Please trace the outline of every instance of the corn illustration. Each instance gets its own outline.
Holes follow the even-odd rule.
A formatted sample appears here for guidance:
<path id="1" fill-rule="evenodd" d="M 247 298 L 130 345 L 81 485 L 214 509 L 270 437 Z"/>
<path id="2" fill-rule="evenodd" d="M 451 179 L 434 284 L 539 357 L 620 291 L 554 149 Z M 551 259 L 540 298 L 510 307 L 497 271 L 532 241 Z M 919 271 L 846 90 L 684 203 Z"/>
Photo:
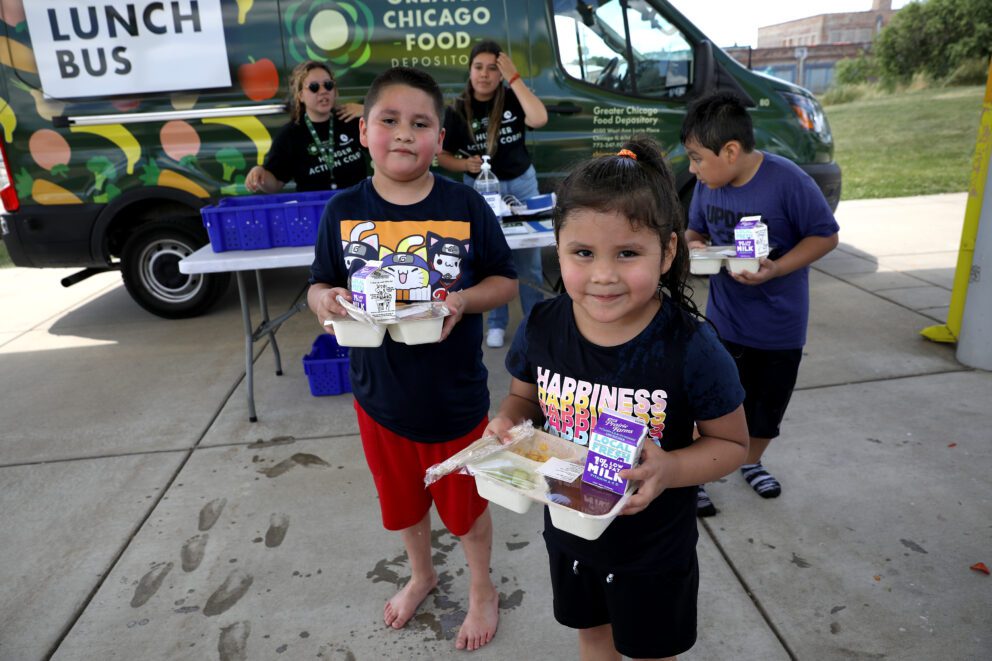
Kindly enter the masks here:
<path id="1" fill-rule="evenodd" d="M 0 98 L 0 124 L 2 128 L 4 140 L 9 143 L 12 139 L 13 133 L 17 124 L 16 116 L 10 104 L 4 99 Z"/>
<path id="2" fill-rule="evenodd" d="M 262 165 L 271 145 L 271 138 L 267 129 L 256 116 L 240 116 L 238 117 L 228 117 L 206 118 L 201 121 L 205 124 L 219 124 L 229 126 L 243 133 L 250 138 L 257 150 L 257 164 Z"/>
<path id="3" fill-rule="evenodd" d="M 127 162 L 126 173 L 133 174 L 136 163 L 141 156 L 141 146 L 130 131 L 121 124 L 106 124 L 108 125 L 76 126 L 69 127 L 72 133 L 87 133 L 100 136 L 114 143 L 124 152 Z"/>

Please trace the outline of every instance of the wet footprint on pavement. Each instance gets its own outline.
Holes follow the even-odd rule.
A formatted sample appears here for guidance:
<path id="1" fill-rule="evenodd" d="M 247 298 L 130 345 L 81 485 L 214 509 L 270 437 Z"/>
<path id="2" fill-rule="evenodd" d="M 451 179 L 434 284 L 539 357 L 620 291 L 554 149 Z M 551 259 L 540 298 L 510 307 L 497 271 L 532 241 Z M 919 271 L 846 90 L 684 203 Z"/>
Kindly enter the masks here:
<path id="1" fill-rule="evenodd" d="M 253 576 L 240 569 L 234 569 L 228 576 L 220 587 L 211 594 L 202 612 L 207 616 L 217 615 L 224 612 L 233 606 L 249 589 L 253 581 Z"/>
<path id="2" fill-rule="evenodd" d="M 134 608 L 140 607 L 148 601 L 157 591 L 160 587 L 164 579 L 174 566 L 173 563 L 160 562 L 154 564 L 150 570 L 141 578 L 136 588 L 130 604 Z"/>
<path id="3" fill-rule="evenodd" d="M 283 541 L 289 526 L 289 516 L 281 513 L 273 513 L 270 517 L 269 527 L 265 535 L 265 546 L 269 548 L 278 547 Z"/>

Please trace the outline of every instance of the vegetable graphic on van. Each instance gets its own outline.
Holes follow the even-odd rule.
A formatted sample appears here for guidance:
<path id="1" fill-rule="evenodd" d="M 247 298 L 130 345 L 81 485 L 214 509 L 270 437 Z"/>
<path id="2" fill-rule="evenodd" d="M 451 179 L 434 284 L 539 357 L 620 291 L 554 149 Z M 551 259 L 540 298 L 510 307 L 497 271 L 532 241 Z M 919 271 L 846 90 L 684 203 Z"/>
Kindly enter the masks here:
<path id="1" fill-rule="evenodd" d="M 225 195 L 245 195 L 244 173 L 270 153 L 272 133 L 288 123 L 284 101 L 292 68 L 308 58 L 327 63 L 335 74 L 340 102 L 360 101 L 376 75 L 392 65 L 414 66 L 432 74 L 450 102 L 464 89 L 469 51 L 481 39 L 496 39 L 513 60 L 523 80 L 548 109 L 548 124 L 524 136 L 543 193 L 550 193 L 574 163 L 602 153 L 613 153 L 635 133 L 647 133 L 663 146 L 685 203 L 695 184 L 678 134 L 689 103 L 712 92 L 729 91 L 744 99 L 753 120 L 758 148 L 791 159 L 816 181 L 833 208 L 840 199 L 841 177 L 826 116 L 816 99 L 804 88 L 748 70 L 714 44 L 666 0 L 477 0 L 468 1 L 388 0 L 139 0 L 72 3 L 65 0 L 0 0 L 0 203 L 0 234 L 14 264 L 27 267 L 79 267 L 83 270 L 64 279 L 66 287 L 100 271 L 119 270 L 128 292 L 144 309 L 168 319 L 202 315 L 226 290 L 231 274 L 183 275 L 177 263 L 209 242 L 198 210 Z M 422 268 L 429 265 L 427 252 L 399 250 Z M 111 55 L 119 48 L 132 69 L 117 66 Z M 380 244 L 392 245 L 405 237 L 382 237 Z"/>
<path id="2" fill-rule="evenodd" d="M 333 0 L 303 0 L 287 4 L 284 21 L 289 38 L 288 43 L 290 56 L 298 63 L 309 59 L 332 63 L 338 76 L 349 69 L 360 67 L 370 60 L 372 51 L 371 46 L 375 22 L 372 11 L 360 0 L 337 1 Z"/>

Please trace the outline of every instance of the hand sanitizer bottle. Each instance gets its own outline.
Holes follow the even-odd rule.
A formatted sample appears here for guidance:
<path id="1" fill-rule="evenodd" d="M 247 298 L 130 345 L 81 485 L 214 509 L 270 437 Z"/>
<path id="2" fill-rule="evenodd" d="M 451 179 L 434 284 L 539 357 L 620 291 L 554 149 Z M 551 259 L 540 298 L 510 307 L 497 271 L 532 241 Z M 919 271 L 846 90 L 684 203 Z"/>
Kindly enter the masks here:
<path id="1" fill-rule="evenodd" d="M 483 162 L 480 173 L 474 183 L 474 187 L 484 198 L 499 219 L 502 215 L 502 201 L 500 195 L 500 188 L 498 178 L 492 173 L 489 161 L 490 155 L 482 155 Z"/>

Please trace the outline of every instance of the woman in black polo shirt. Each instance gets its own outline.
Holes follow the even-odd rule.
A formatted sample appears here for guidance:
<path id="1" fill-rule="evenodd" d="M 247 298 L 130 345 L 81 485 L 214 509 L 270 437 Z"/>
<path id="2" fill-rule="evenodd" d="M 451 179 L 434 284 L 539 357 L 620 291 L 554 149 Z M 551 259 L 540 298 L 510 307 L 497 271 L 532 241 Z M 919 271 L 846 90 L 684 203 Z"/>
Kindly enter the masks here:
<path id="1" fill-rule="evenodd" d="M 438 160 L 440 165 L 451 172 L 463 172 L 463 181 L 471 187 L 481 169 L 482 155 L 489 154 L 493 173 L 499 179 L 501 196 L 512 195 L 521 201 L 539 194 L 536 174 L 524 141 L 526 128 L 538 129 L 546 124 L 548 116 L 544 105 L 527 87 L 509 56 L 493 41 L 485 40 L 473 47 L 469 61 L 469 79 L 463 92 L 445 115 L 445 136 Z M 519 277 L 539 284 L 543 281 L 540 248 L 514 249 L 514 260 Z M 508 322 L 508 307 L 502 306 L 489 312 L 486 344 L 491 347 L 502 347 Z M 521 284 L 520 289 L 521 306 L 525 316 L 543 296 L 537 289 Z"/>
<path id="2" fill-rule="evenodd" d="M 351 114 L 341 111 L 335 116 L 337 92 L 333 75 L 326 64 L 310 60 L 300 64 L 293 70 L 290 81 L 290 109 L 292 120 L 276 136 L 264 164 L 253 167 L 246 176 L 245 185 L 249 191 L 260 193 L 277 193 L 290 181 L 295 181 L 297 191 L 303 192 L 344 188 L 357 183 L 368 175 L 366 155 L 360 144 L 357 118 L 345 119 Z"/>

